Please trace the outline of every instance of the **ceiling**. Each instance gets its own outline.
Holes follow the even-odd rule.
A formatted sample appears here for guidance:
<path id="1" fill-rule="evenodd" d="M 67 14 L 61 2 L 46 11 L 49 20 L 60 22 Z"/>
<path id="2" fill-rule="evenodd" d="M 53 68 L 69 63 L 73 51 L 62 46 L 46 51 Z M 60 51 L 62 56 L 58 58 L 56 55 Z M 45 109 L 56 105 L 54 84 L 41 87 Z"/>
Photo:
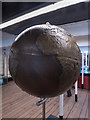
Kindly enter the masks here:
<path id="1" fill-rule="evenodd" d="M 9 27 L 4 28 L 3 31 L 6 32 L 16 35 L 17 35 L 21 32 L 28 27 L 38 24 L 43 24 L 43 23 L 45 24 L 46 22 L 50 22 L 50 24 L 59 25 L 67 24 L 68 23 L 72 23 L 80 21 L 87 20 L 88 18 L 88 2 L 84 2 L 77 4 L 63 8 L 41 15 L 38 16 L 21 22 L 13 25 Z M 5 4 L 3 7 L 3 21 L 7 21 L 6 20 L 14 18 L 16 16 L 18 16 L 24 13 L 29 11 L 29 12 L 39 8 L 42 6 L 44 6 L 48 4 L 53 4 L 52 3 L 47 3 L 49 2 L 45 3 L 28 3 L 30 4 L 24 3 L 25 4 L 20 3 L 19 4 L 18 6 L 20 7 L 21 6 L 21 8 L 18 8 L 17 5 L 14 6 L 14 4 L 17 4 L 17 3 L 12 4 L 12 6 L 10 4 L 8 5 L 10 6 L 7 5 L 6 5 L 7 7 L 5 9 Z M 8 9 L 9 8 L 10 11 L 7 13 L 8 12 L 4 12 L 7 11 Z M 23 5 L 19 5 L 21 4 Z M 17 7 L 17 11 L 16 9 Z M 11 14 L 10 12 L 11 10 Z"/>
<path id="2" fill-rule="evenodd" d="M 32 11 L 35 10 L 40 9 L 38 8 L 44 7 L 50 4 L 53 4 L 53 2 L 2 2 L 2 22 L 5 22 L 14 18 L 19 17 L 19 16 Z"/>

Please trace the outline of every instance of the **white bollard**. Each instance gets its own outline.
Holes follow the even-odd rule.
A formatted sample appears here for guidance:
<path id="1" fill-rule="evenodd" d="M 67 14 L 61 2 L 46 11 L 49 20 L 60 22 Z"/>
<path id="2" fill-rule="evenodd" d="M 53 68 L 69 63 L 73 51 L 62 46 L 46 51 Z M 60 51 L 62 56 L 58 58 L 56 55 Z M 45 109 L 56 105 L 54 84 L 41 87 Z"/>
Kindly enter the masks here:
<path id="1" fill-rule="evenodd" d="M 78 98 L 77 97 L 78 91 L 77 82 L 76 80 L 75 87 L 75 99 L 76 103 Z"/>
<path id="2" fill-rule="evenodd" d="M 84 78 L 84 52 L 82 52 L 82 88 L 83 90 Z"/>
<path id="3" fill-rule="evenodd" d="M 63 94 L 59 96 L 59 116 L 62 120 L 63 119 Z"/>

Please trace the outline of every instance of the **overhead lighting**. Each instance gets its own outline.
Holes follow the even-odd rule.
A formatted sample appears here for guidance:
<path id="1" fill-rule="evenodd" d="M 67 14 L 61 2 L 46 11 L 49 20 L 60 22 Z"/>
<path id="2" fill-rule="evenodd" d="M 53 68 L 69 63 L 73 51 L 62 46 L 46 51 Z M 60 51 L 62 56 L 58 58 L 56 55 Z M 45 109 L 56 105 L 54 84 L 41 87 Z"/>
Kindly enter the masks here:
<path id="1" fill-rule="evenodd" d="M 52 11 L 54 11 L 58 9 L 66 7 L 72 5 L 82 2 L 87 2 L 87 0 L 63 0 L 61 1 L 47 6 L 34 11 L 28 13 L 16 18 L 1 24 L 0 25 L 0 29 L 2 29 L 15 24 L 23 21 L 29 19 L 43 14 L 48 13 Z"/>

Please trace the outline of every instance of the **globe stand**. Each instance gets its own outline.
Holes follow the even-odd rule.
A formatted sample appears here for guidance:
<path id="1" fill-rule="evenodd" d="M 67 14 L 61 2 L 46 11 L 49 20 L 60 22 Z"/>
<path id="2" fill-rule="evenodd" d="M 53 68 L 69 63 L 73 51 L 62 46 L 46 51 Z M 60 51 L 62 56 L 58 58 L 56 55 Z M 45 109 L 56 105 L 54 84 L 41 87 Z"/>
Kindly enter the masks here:
<path id="1" fill-rule="evenodd" d="M 43 120 L 45 120 L 45 101 L 43 104 L 43 109 L 42 107 L 43 111 Z"/>
<path id="2" fill-rule="evenodd" d="M 48 98 L 44 98 L 42 99 L 41 97 L 40 101 L 37 102 L 36 105 L 39 106 L 42 104 L 43 105 L 42 108 L 42 116 L 43 120 L 45 120 L 45 103 L 47 99 Z"/>
<path id="3" fill-rule="evenodd" d="M 45 102 L 46 102 L 47 98 L 41 98 L 40 101 L 37 102 L 36 105 L 39 106 L 42 104 L 42 120 L 45 120 Z M 54 118 L 54 120 L 61 120 L 61 118 L 57 118 L 56 116 L 50 115 L 46 120 L 50 120 L 50 119 Z"/>

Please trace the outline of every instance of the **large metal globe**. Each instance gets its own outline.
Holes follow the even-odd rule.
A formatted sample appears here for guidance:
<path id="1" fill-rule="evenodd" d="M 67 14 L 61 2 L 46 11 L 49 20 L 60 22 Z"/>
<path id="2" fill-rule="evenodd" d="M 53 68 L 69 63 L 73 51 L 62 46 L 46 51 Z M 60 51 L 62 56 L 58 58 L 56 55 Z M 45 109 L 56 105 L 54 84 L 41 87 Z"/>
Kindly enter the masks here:
<path id="1" fill-rule="evenodd" d="M 71 87 L 79 77 L 81 64 L 81 55 L 80 50 L 78 46 L 72 36 L 68 32 L 61 28 L 53 25 L 48 24 L 44 24 L 42 25 L 37 25 L 29 28 L 24 31 L 19 35 L 18 36 L 15 41 L 12 45 L 10 54 L 9 59 L 9 67 L 11 75 L 16 84 L 24 91 L 25 91 L 30 94 L 35 96 L 47 98 L 45 97 L 51 97 L 59 95 L 63 93 Z"/>

